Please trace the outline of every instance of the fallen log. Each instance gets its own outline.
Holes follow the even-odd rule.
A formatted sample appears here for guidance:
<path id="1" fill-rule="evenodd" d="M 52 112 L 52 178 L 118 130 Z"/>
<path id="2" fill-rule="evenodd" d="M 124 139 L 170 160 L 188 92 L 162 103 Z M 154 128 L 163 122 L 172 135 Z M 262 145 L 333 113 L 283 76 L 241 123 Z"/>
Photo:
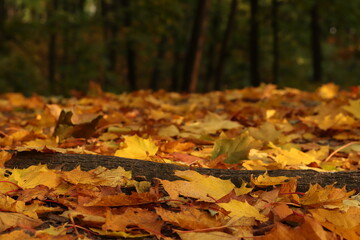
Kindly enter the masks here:
<path id="1" fill-rule="evenodd" d="M 180 179 L 173 174 L 175 170 L 189 170 L 189 168 L 172 164 L 161 163 L 132 159 L 110 156 L 99 155 L 79 154 L 44 153 L 33 151 L 27 152 L 19 152 L 13 155 L 12 159 L 5 163 L 5 167 L 10 168 L 26 168 L 32 165 L 45 164 L 52 169 L 71 170 L 79 166 L 84 170 L 90 170 L 100 166 L 110 169 L 116 168 L 120 166 L 127 170 L 131 170 L 135 179 L 142 179 L 150 181 L 156 178 L 170 180 L 176 180 Z M 305 192 L 309 187 L 309 185 L 317 183 L 322 186 L 330 185 L 334 183 L 338 187 L 342 187 L 346 186 L 347 190 L 359 190 L 360 184 L 360 171 L 324 172 L 319 172 L 311 170 L 269 170 L 268 173 L 271 176 L 280 176 L 295 177 L 299 175 L 297 191 Z M 256 170 L 240 170 L 222 169 L 200 168 L 194 168 L 194 170 L 202 174 L 210 175 L 224 179 L 230 179 L 236 186 L 240 186 L 243 181 L 250 182 L 250 175 L 257 176 L 262 174 L 266 171 Z"/>

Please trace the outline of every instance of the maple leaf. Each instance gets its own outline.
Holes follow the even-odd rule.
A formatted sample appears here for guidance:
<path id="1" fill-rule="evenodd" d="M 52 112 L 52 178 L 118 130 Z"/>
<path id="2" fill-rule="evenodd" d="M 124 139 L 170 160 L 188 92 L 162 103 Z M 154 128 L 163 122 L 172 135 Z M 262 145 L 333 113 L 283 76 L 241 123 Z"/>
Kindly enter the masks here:
<path id="1" fill-rule="evenodd" d="M 161 234 L 161 230 L 163 223 L 158 217 L 156 213 L 148 211 L 148 210 L 140 208 L 127 208 L 123 213 L 117 214 L 114 213 L 110 210 L 107 211 L 105 215 L 106 217 L 106 221 L 102 228 L 103 230 L 122 231 L 124 232 L 128 230 L 128 226 L 134 225 L 141 229 L 142 229 L 150 233 L 158 236 L 162 236 Z"/>
<path id="2" fill-rule="evenodd" d="M 279 222 L 275 222 L 275 226 L 268 234 L 258 239 L 265 240 L 281 239 L 298 240 L 316 239 L 323 240 L 334 240 L 338 239 L 334 233 L 326 231 L 319 223 L 312 218 L 304 215 L 303 222 L 298 227 L 292 228 L 283 224 Z"/>
<path id="3" fill-rule="evenodd" d="M 249 130 L 250 135 L 257 139 L 261 140 L 265 142 L 275 142 L 281 135 L 281 131 L 276 130 L 276 129 L 274 124 L 269 122 L 265 122 L 258 128 L 256 128 L 250 127 Z"/>
<path id="4" fill-rule="evenodd" d="M 15 240 L 38 240 L 38 238 L 36 238 L 32 237 L 23 230 L 15 230 L 9 233 L 4 233 L 0 235 L 0 240 L 6 240 L 10 239 Z M 68 239 L 71 240 L 71 239 L 72 238 Z"/>
<path id="5" fill-rule="evenodd" d="M 103 196 L 94 199 L 93 201 L 83 204 L 85 206 L 119 206 L 134 205 L 148 203 L 156 202 L 159 198 L 159 196 L 155 194 L 147 192 L 143 193 L 138 193 L 134 192 L 130 195 L 128 195 L 123 193 L 115 195 L 111 195 Z"/>
<path id="6" fill-rule="evenodd" d="M 307 165 L 311 163 L 315 163 L 320 164 L 320 161 L 316 159 L 313 155 L 305 153 L 295 148 L 291 148 L 290 150 L 284 150 L 270 143 L 270 147 L 271 147 L 275 150 L 274 153 L 274 161 L 279 164 L 283 167 L 287 166 L 292 166 Z"/>
<path id="7" fill-rule="evenodd" d="M 36 231 L 35 236 L 38 237 L 45 237 L 49 235 L 52 236 L 59 236 L 66 235 L 67 228 L 68 228 L 67 224 L 65 224 L 55 227 L 51 225 L 48 228 L 41 230 Z"/>
<path id="8" fill-rule="evenodd" d="M 72 111 L 66 111 L 62 110 L 58 120 L 54 131 L 53 136 L 59 137 L 60 142 L 67 138 L 71 137 L 78 138 L 88 138 L 92 136 L 98 123 L 102 118 L 101 114 L 89 122 L 86 122 L 78 124 L 73 124 L 71 120 L 73 113 Z"/>
<path id="9" fill-rule="evenodd" d="M 358 100 L 349 100 L 349 105 L 345 106 L 344 106 L 341 108 L 352 114 L 355 118 L 360 119 L 360 99 L 356 99 Z"/>
<path id="10" fill-rule="evenodd" d="M 228 233 L 218 231 L 204 232 L 185 232 L 175 231 L 178 233 L 182 240 L 192 240 L 196 239 L 207 240 L 217 240 L 221 239 L 226 240 L 231 240 L 240 239 Z"/>
<path id="11" fill-rule="evenodd" d="M 12 170 L 12 174 L 9 178 L 9 180 L 14 180 L 17 184 L 19 186 L 24 189 L 33 188 L 39 185 L 43 185 L 48 187 L 51 188 L 55 188 L 60 184 L 61 180 L 60 176 L 57 174 L 56 170 L 49 170 L 46 165 L 38 165 L 36 166 L 31 166 L 26 169 L 16 169 Z"/>
<path id="12" fill-rule="evenodd" d="M 232 191 L 236 186 L 229 180 L 224 180 L 211 176 L 202 175 L 194 171 L 188 170 L 186 171 L 175 171 L 175 175 L 179 177 L 183 178 L 190 181 L 185 181 L 179 180 L 171 182 L 166 180 L 159 180 L 172 199 L 177 199 L 179 195 L 181 195 L 198 199 L 199 201 L 214 202 Z"/>
<path id="13" fill-rule="evenodd" d="M 171 211 L 161 208 L 155 208 L 157 214 L 161 217 L 163 221 L 169 222 L 178 226 L 185 229 L 198 229 L 196 230 L 202 229 L 223 226 L 221 219 L 212 216 L 207 212 L 196 209 L 191 207 L 181 206 L 180 212 L 175 212 Z"/>
<path id="14" fill-rule="evenodd" d="M 304 117 L 300 117 L 300 120 L 309 125 L 314 125 L 319 127 L 319 128 L 323 130 L 332 129 L 345 129 L 352 125 L 356 122 L 355 119 L 350 116 L 349 116 L 335 103 L 330 104 L 324 103 L 322 103 L 319 108 L 318 114 L 316 115 L 312 115 Z"/>
<path id="15" fill-rule="evenodd" d="M 120 157 L 129 158 L 143 160 L 149 160 L 149 156 L 154 156 L 157 152 L 158 151 L 158 147 L 152 139 L 152 138 L 145 139 L 140 137 L 136 135 L 132 136 L 124 136 L 124 141 L 125 147 L 116 151 L 114 155 Z"/>
<path id="16" fill-rule="evenodd" d="M 229 216 L 233 218 L 240 218 L 245 217 L 252 218 L 252 217 L 259 221 L 264 222 L 268 220 L 268 218 L 264 215 L 260 213 L 258 209 L 246 202 L 239 201 L 237 200 L 231 199 L 230 202 L 226 203 L 217 203 L 219 206 L 230 212 Z"/>
<path id="17" fill-rule="evenodd" d="M 19 213 L 4 212 L 0 212 L 0 232 L 2 232 L 10 228 L 20 226 L 24 228 L 30 228 L 30 229 L 38 226 L 43 223 L 42 222 L 42 221 L 38 219 L 34 219 Z"/>
<path id="18" fill-rule="evenodd" d="M 185 125 L 181 128 L 187 132 L 193 133 L 198 135 L 215 133 L 220 130 L 237 128 L 241 126 L 240 124 L 234 121 L 227 120 L 226 121 L 225 116 L 221 116 L 215 113 L 209 112 L 208 112 L 204 119 L 200 120 L 202 121 L 197 121 L 185 124 Z M 187 134 L 183 135 L 187 137 Z"/>
<path id="19" fill-rule="evenodd" d="M 325 206 L 327 205 L 340 207 L 338 206 L 342 205 L 342 201 L 346 199 L 350 196 L 354 194 L 355 190 L 348 192 L 346 191 L 345 187 L 340 189 L 333 186 L 335 184 L 326 186 L 324 188 L 319 185 L 320 184 L 316 184 L 314 185 L 310 185 L 309 189 L 301 199 L 300 197 L 300 202 L 302 205 L 317 206 Z"/>
<path id="20" fill-rule="evenodd" d="M 163 127 L 159 129 L 158 134 L 159 136 L 166 137 L 171 137 L 178 136 L 180 133 L 179 129 L 174 125 L 168 125 L 170 126 Z"/>
<path id="21" fill-rule="evenodd" d="M 233 164 L 238 163 L 242 160 L 248 159 L 248 154 L 251 149 L 255 148 L 259 148 L 263 145 L 260 141 L 256 140 L 251 136 L 248 135 L 248 133 L 244 133 L 239 136 L 233 139 L 220 139 L 215 142 L 213 151 L 211 157 L 213 159 L 223 154 L 226 154 L 225 163 Z"/>
<path id="22" fill-rule="evenodd" d="M 253 177 L 253 175 L 251 175 L 251 183 L 257 186 L 266 186 L 279 185 L 284 183 L 289 180 L 289 177 L 280 176 L 276 177 L 270 177 L 266 171 L 264 174 L 259 176 L 256 178 Z"/>
<path id="23" fill-rule="evenodd" d="M 351 207 L 347 212 L 343 212 L 338 210 L 328 210 L 319 208 L 315 209 L 309 209 L 310 212 L 316 220 L 320 222 L 324 227 L 346 239 L 352 239 L 350 240 L 360 239 L 360 208 L 356 207 Z"/>

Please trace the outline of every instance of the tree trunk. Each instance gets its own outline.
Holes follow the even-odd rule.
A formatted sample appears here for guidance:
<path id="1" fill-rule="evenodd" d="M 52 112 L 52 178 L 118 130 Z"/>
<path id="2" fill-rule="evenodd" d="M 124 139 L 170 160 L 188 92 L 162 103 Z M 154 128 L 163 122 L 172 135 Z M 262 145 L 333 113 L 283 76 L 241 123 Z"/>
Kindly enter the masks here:
<path id="1" fill-rule="evenodd" d="M 207 60 L 205 77 L 205 82 L 203 86 L 203 92 L 205 92 L 209 91 L 213 89 L 214 76 L 216 60 L 217 60 L 216 56 L 218 55 L 219 41 L 218 37 L 220 34 L 219 29 L 222 18 L 222 14 L 218 11 L 214 13 L 210 22 L 209 29 L 209 35 L 213 36 L 211 41 L 209 41 L 206 56 Z M 215 5 L 213 5 L 214 10 L 215 9 L 220 9 L 221 3 L 222 5 L 222 0 L 217 0 Z"/>
<path id="2" fill-rule="evenodd" d="M 56 48 L 57 50 L 57 35 L 54 24 L 55 21 L 52 19 L 51 20 L 49 32 L 50 30 L 50 33 L 48 45 L 48 77 L 50 92 L 54 94 L 58 93 L 59 90 L 57 85 L 56 77 L 57 55 Z M 49 18 L 53 17 L 54 13 L 56 13 L 56 12 L 58 8 L 58 0 L 54 0 L 49 2 L 48 14 Z"/>
<path id="3" fill-rule="evenodd" d="M 133 40 L 127 36 L 126 39 L 126 48 L 127 70 L 127 78 L 129 86 L 129 91 L 133 91 L 137 89 L 137 78 L 136 73 L 137 69 L 136 62 L 136 54 L 134 40 Z M 122 5 L 125 10 L 124 20 L 124 24 L 126 28 L 130 29 L 132 24 L 132 17 L 131 4 L 131 0 L 122 0 Z"/>
<path id="4" fill-rule="evenodd" d="M 75 154 L 45 153 L 30 151 L 24 151 L 13 155 L 12 159 L 4 163 L 6 168 L 16 168 L 20 169 L 27 168 L 33 165 L 46 164 L 49 169 L 58 169 L 64 171 L 68 171 L 80 166 L 83 171 L 88 171 L 97 167 L 102 166 L 111 169 L 121 166 L 126 170 L 132 172 L 132 175 L 135 179 L 151 181 L 157 178 L 173 181 L 180 179 L 174 175 L 174 170 L 189 170 L 188 167 L 171 164 L 132 159 L 110 156 L 97 155 Z M 312 170 L 267 170 L 268 176 L 276 176 L 299 177 L 297 187 L 297 191 L 304 192 L 308 190 L 310 184 L 318 184 L 322 186 L 330 185 L 334 183 L 336 187 L 345 187 L 349 190 L 358 189 L 360 182 L 360 171 L 326 172 L 319 172 Z M 252 175 L 255 177 L 265 173 L 263 170 L 244 170 L 222 169 L 200 168 L 191 169 L 200 173 L 217 177 L 224 179 L 230 179 L 238 187 L 242 186 L 243 181 L 249 182 Z"/>
<path id="5" fill-rule="evenodd" d="M 4 48 L 4 41 L 5 41 L 7 37 L 5 35 L 5 23 L 7 16 L 7 12 L 5 2 L 5 0 L 0 0 L 0 53 L 2 53 Z"/>
<path id="6" fill-rule="evenodd" d="M 163 62 L 165 54 L 165 44 L 167 40 L 166 36 L 164 35 L 162 35 L 160 40 L 158 44 L 157 55 L 155 61 L 154 60 L 155 64 L 153 70 L 149 88 L 154 90 L 158 90 L 159 88 L 159 82 L 161 82 L 161 70 L 162 68 L 161 63 Z"/>
<path id="7" fill-rule="evenodd" d="M 207 23 L 208 12 L 210 4 L 210 0 L 198 0 L 198 4 L 196 9 L 194 22 L 190 41 L 189 41 L 187 54 L 185 59 L 183 83 L 182 90 L 190 92 L 195 92 L 197 84 L 198 76 L 200 67 L 202 52 L 205 36 L 205 31 Z"/>
<path id="8" fill-rule="evenodd" d="M 258 86 L 260 85 L 259 64 L 259 36 L 258 31 L 259 33 L 258 12 L 258 0 L 250 0 L 250 13 L 251 11 L 250 20 L 250 42 L 249 46 L 250 50 L 250 82 L 252 86 Z"/>
<path id="9" fill-rule="evenodd" d="M 115 0 L 111 1 L 101 0 L 101 6 L 103 22 L 103 34 L 105 45 L 105 52 L 107 61 L 106 66 L 106 71 L 105 75 L 104 84 L 108 89 L 114 86 L 116 76 L 117 54 L 117 43 L 116 45 L 118 30 L 119 26 L 116 17 L 118 13 L 118 1 Z"/>
<path id="10" fill-rule="evenodd" d="M 272 12 L 271 16 L 272 20 L 272 25 L 273 45 L 273 53 L 272 72 L 272 81 L 270 81 L 274 84 L 278 84 L 279 64 L 279 47 L 278 42 L 279 44 L 278 27 L 278 10 L 279 4 L 278 0 L 272 0 Z"/>
<path id="11" fill-rule="evenodd" d="M 312 56 L 312 63 L 313 77 L 312 77 L 314 82 L 321 82 L 322 78 L 322 59 L 321 38 L 321 30 L 319 20 L 319 10 L 318 3 L 315 2 L 312 8 L 310 13 L 311 17 L 311 34 Z"/>
<path id="12" fill-rule="evenodd" d="M 223 75 L 223 71 L 225 63 L 228 53 L 228 45 L 233 28 L 234 25 L 237 8 L 238 2 L 237 0 L 232 0 L 231 5 L 230 11 L 228 19 L 226 28 L 221 46 L 220 53 L 220 55 L 218 63 L 216 67 L 215 78 L 214 88 L 217 90 L 220 90 Z"/>

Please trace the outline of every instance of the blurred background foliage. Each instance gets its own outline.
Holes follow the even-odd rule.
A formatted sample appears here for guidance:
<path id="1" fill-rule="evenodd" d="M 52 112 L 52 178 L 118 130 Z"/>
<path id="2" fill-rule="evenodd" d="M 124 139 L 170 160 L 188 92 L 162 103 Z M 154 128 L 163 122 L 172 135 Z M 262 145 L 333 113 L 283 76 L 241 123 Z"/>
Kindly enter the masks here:
<path id="1" fill-rule="evenodd" d="M 343 86 L 358 85 L 360 72 L 360 27 L 359 23 L 360 9 L 360 1 L 354 0 L 342 1 L 328 0 L 144 0 L 0 0 L 0 92 L 18 91 L 29 95 L 34 92 L 45 95 L 56 94 L 70 94 L 70 91 L 86 91 L 89 81 L 99 82 L 105 90 L 115 92 L 132 91 L 138 89 L 165 89 L 171 91 L 196 91 L 200 92 L 258 85 L 262 82 L 309 90 L 325 82 L 331 81 Z"/>

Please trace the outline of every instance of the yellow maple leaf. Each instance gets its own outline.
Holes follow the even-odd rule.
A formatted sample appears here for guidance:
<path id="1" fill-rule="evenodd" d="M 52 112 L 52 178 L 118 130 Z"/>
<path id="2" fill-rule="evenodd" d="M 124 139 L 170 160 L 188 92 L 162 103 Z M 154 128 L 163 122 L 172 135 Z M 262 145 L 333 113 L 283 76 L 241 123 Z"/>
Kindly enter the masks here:
<path id="1" fill-rule="evenodd" d="M 0 232 L 2 232 L 10 228 L 20 226 L 24 228 L 32 229 L 33 228 L 38 226 L 43 223 L 42 222 L 41 220 L 28 217 L 20 213 L 2 212 L 0 212 Z"/>
<path id="2" fill-rule="evenodd" d="M 230 202 L 226 203 L 218 203 L 219 206 L 230 212 L 228 216 L 236 218 L 247 217 L 253 217 L 257 220 L 264 222 L 268 220 L 268 217 L 260 213 L 258 209 L 246 202 L 247 201 L 243 202 L 237 200 L 231 199 Z"/>
<path id="3" fill-rule="evenodd" d="M 313 185 L 310 185 L 310 188 L 300 200 L 301 205 L 320 206 L 328 205 L 335 206 L 340 206 L 343 204 L 343 200 L 347 199 L 350 196 L 354 194 L 355 190 L 348 192 L 346 191 L 345 187 L 340 189 L 341 188 L 337 188 L 333 186 L 335 185 L 328 185 L 324 187 L 324 188 L 317 184 Z"/>
<path id="4" fill-rule="evenodd" d="M 208 112 L 204 119 L 193 122 L 187 123 L 181 128 L 186 131 L 197 135 L 206 134 L 211 134 L 223 129 L 230 129 L 237 128 L 241 126 L 238 122 L 227 120 L 225 116 L 221 116 L 215 113 L 209 112 Z M 186 134 L 180 134 L 183 135 L 186 137 Z"/>
<path id="5" fill-rule="evenodd" d="M 343 212 L 336 209 L 335 210 L 317 209 L 311 209 L 309 210 L 315 219 L 321 223 L 324 227 L 337 234 L 341 236 L 342 238 L 347 239 L 356 240 L 354 239 L 360 240 L 360 208 L 356 207 L 351 207 L 347 212 Z"/>
<path id="6" fill-rule="evenodd" d="M 253 177 L 253 175 L 251 175 L 251 183 L 257 186 L 268 186 L 279 185 L 285 183 L 288 179 L 289 181 L 289 177 L 282 176 L 274 177 L 269 176 L 267 172 L 263 173 L 265 174 L 259 176 L 256 178 Z"/>
<path id="7" fill-rule="evenodd" d="M 285 150 L 275 146 L 274 144 L 270 143 L 270 147 L 272 147 L 275 151 L 274 161 L 281 165 L 283 167 L 287 166 L 285 165 L 296 166 L 303 165 L 307 165 L 314 162 L 315 163 L 320 164 L 320 161 L 316 159 L 313 155 L 305 153 L 295 148 L 291 148 L 290 150 Z"/>
<path id="8" fill-rule="evenodd" d="M 59 174 L 58 174 L 56 170 L 52 170 L 48 169 L 46 165 L 39 165 L 35 166 L 31 166 L 26 169 L 16 169 L 12 170 L 12 174 L 9 178 L 9 180 L 15 180 L 17 184 L 18 185 L 24 189 L 31 188 L 33 188 L 39 185 L 43 185 L 49 187 L 51 190 L 51 188 L 55 188 L 61 183 L 61 179 Z"/>
<path id="9" fill-rule="evenodd" d="M 163 185 L 164 189 L 168 192 L 171 198 L 176 199 L 180 195 L 195 198 L 201 201 L 214 202 L 232 191 L 236 186 L 229 180 L 225 180 L 211 176 L 203 175 L 195 171 L 188 170 L 186 171 L 175 171 L 175 175 L 179 177 L 183 178 L 190 181 L 184 181 L 180 180 L 171 182 L 166 180 L 159 180 Z"/>
<path id="10" fill-rule="evenodd" d="M 350 105 L 343 106 L 342 109 L 346 110 L 346 111 L 351 113 L 352 115 L 358 119 L 360 119 L 360 99 L 356 99 L 358 100 L 349 100 L 349 103 Z"/>
<path id="11" fill-rule="evenodd" d="M 158 150 L 158 147 L 152 139 L 152 138 L 145 139 L 140 137 L 136 135 L 132 136 L 124 136 L 125 140 L 124 142 L 125 146 L 124 148 L 120 149 L 115 152 L 115 156 L 134 159 L 147 160 L 149 159 L 149 156 L 152 156 L 156 154 Z"/>

